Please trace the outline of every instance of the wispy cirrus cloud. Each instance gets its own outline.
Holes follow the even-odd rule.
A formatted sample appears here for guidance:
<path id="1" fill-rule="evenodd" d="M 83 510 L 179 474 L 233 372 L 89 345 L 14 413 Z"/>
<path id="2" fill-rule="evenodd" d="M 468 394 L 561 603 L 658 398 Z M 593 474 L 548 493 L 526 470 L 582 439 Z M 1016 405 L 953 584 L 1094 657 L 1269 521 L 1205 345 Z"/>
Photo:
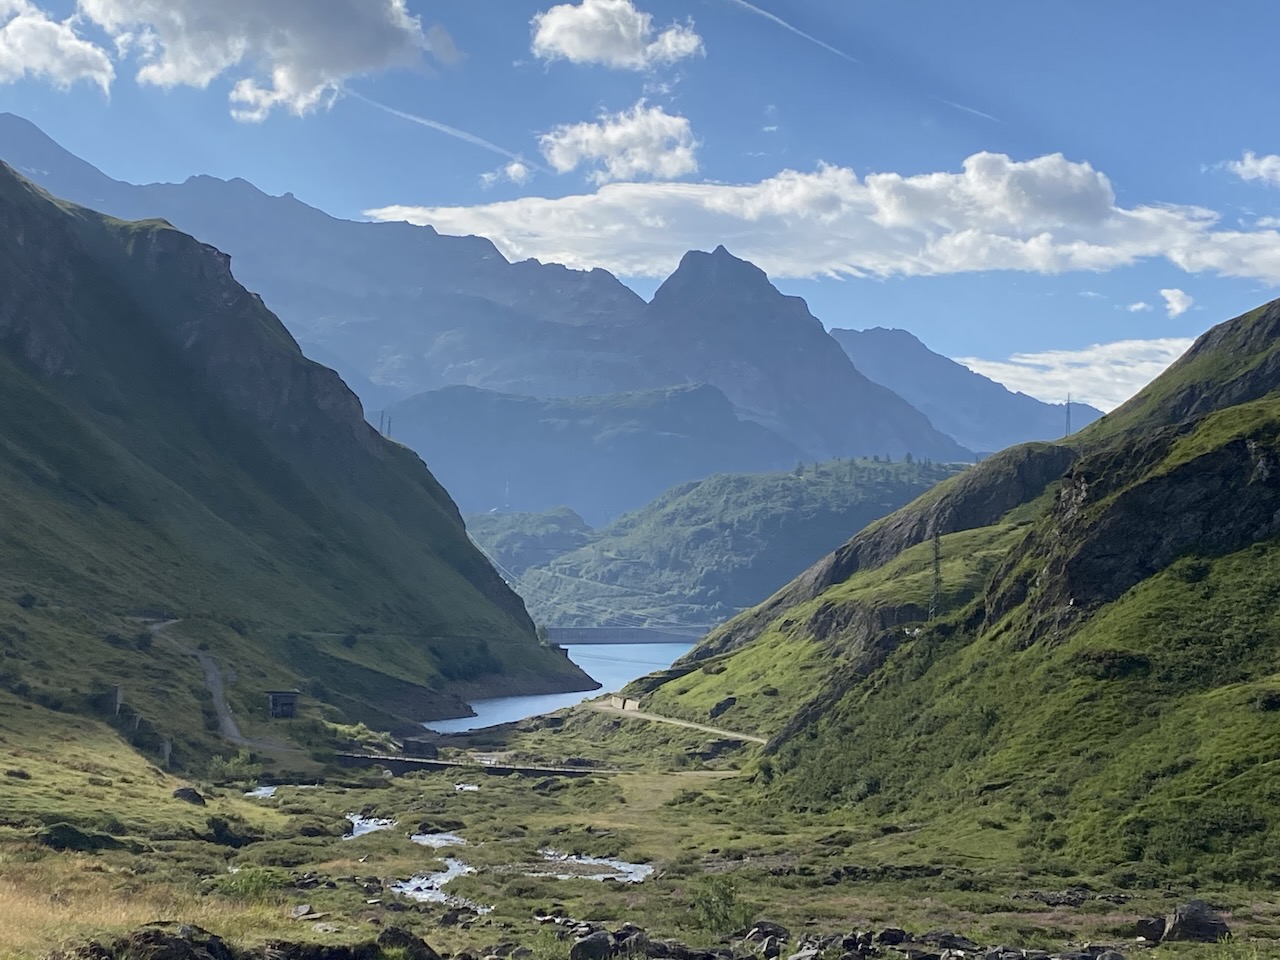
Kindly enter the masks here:
<path id="1" fill-rule="evenodd" d="M 787 31 L 851 63 L 858 63 L 857 58 L 834 46 L 802 30 L 783 18 L 747 0 L 726 0 L 731 4 L 770 21 Z"/>

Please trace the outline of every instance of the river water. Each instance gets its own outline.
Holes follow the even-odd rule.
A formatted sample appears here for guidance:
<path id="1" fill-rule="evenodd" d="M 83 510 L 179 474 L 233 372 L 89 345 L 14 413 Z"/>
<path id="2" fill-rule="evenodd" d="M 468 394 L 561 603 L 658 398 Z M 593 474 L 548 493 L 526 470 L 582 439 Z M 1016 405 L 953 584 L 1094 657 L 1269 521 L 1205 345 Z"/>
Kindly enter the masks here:
<path id="1" fill-rule="evenodd" d="M 651 643 L 647 644 L 578 644 L 566 646 L 570 658 L 590 676 L 603 685 L 601 690 L 562 694 L 508 697 L 473 701 L 470 705 L 478 716 L 451 720 L 431 721 L 424 724 L 428 729 L 443 733 L 463 732 L 497 724 L 512 722 L 564 708 L 621 688 L 631 681 L 654 671 L 665 668 L 689 650 L 693 644 L 677 643 Z"/>

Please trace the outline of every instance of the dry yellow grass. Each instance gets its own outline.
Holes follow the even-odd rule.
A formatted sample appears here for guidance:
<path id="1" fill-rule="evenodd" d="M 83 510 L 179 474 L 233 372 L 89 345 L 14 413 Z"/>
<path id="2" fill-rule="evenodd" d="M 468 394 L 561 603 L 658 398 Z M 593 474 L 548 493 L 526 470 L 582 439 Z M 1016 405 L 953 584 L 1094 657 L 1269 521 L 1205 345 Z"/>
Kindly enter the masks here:
<path id="1" fill-rule="evenodd" d="M 135 887 L 123 884 L 118 874 L 90 856 L 65 855 L 32 861 L 26 859 L 32 851 L 15 846 L 0 851 L 0 960 L 42 957 L 62 944 L 122 933 L 156 920 L 171 920 L 195 924 L 234 937 L 251 931 L 259 936 L 285 924 L 279 908 L 257 904 L 241 904 L 216 897 L 198 896 L 163 885 Z"/>

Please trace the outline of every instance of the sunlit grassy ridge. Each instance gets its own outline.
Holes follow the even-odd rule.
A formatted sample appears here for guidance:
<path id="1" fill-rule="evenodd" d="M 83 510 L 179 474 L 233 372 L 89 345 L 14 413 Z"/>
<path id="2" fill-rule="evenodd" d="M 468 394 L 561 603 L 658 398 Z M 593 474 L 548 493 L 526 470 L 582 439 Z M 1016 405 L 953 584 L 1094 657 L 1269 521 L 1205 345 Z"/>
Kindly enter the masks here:
<path id="1" fill-rule="evenodd" d="M 992 525 L 943 536 L 940 616 L 926 623 L 933 588 L 932 549 L 911 524 L 940 522 L 961 484 L 985 483 L 997 498 L 1001 475 L 972 473 L 941 486 L 859 538 L 905 531 L 896 559 L 867 565 L 805 599 L 762 607 L 771 619 L 756 635 L 745 632 L 739 647 L 700 662 L 648 695 L 651 708 L 699 720 L 718 704 L 719 722 L 776 735 L 756 769 L 759 786 L 798 808 L 844 809 L 857 818 L 920 822 L 958 854 L 985 850 L 999 861 L 1056 866 L 1064 875 L 1108 873 L 1116 884 L 1280 879 L 1280 795 L 1272 786 L 1278 739 L 1272 719 L 1280 708 L 1280 545 L 1273 517 L 1280 501 L 1280 369 L 1272 370 L 1280 305 L 1272 304 L 1208 333 L 1189 355 L 1126 407 L 1068 441 L 1079 456 L 1066 474 Z"/>

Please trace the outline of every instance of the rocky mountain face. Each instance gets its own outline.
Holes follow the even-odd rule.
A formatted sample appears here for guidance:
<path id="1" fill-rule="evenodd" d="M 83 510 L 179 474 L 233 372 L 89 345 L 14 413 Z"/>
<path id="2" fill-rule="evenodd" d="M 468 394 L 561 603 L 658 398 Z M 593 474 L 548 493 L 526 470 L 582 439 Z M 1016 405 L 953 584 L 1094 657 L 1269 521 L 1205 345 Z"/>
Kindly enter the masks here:
<path id="1" fill-rule="evenodd" d="M 879 453 L 897 458 L 911 452 L 915 457 L 943 460 L 971 460 L 970 452 L 934 428 L 926 417 L 897 395 L 862 376 L 800 298 L 781 295 L 760 268 L 733 256 L 722 246 L 711 253 L 688 252 L 674 274 L 658 289 L 634 331 L 640 342 L 635 352 L 663 359 L 671 377 L 720 386 L 743 416 L 761 423 L 822 458 Z"/>
<path id="2" fill-rule="evenodd" d="M 877 383 L 893 391 L 927 416 L 933 425 L 971 450 L 989 453 L 1032 440 L 1057 440 L 1066 433 L 1066 403 L 1046 403 L 1008 388 L 948 358 L 934 352 L 906 330 L 877 327 L 865 330 L 833 329 L 830 335 L 841 345 L 859 371 Z M 1076 431 L 1100 417 L 1102 412 L 1084 403 L 1071 403 L 1071 428 Z"/>
<path id="3" fill-rule="evenodd" d="M 4 595 L 29 598 L 8 637 L 23 637 L 19 659 L 44 644 L 89 670 L 100 656 L 92 633 L 136 610 L 163 611 L 177 618 L 231 625 L 245 656 L 280 682 L 307 683 L 322 700 L 328 687 L 351 716 L 421 718 L 420 711 L 462 714 L 464 685 L 482 676 L 515 689 L 560 690 L 590 686 L 578 669 L 538 645 L 525 607 L 469 542 L 458 509 L 416 455 L 381 438 L 364 420 L 359 402 L 336 373 L 305 358 L 275 315 L 233 278 L 227 256 L 159 221 L 124 223 L 56 200 L 0 164 L 0 363 L 3 367 L 1 499 L 4 503 Z M 62 679 L 34 662 L 26 687 Z M 132 675 L 138 667 L 112 659 L 99 676 Z M 84 619 L 72 630 L 53 611 L 80 610 Z M 368 638 L 363 654 L 351 654 L 356 634 Z"/>
<path id="4" fill-rule="evenodd" d="M 703 722 L 717 706 L 717 724 L 771 736 L 757 776 L 783 802 L 845 808 L 852 823 L 894 817 L 952 834 L 978 817 L 1030 858 L 1067 858 L 1079 869 L 1143 877 L 1246 877 L 1280 868 L 1274 853 L 1280 806 L 1257 772 L 1268 760 L 1280 643 L 1272 602 L 1280 581 L 1280 366 L 1276 365 L 1279 300 L 1216 328 L 1135 399 L 1062 443 L 1017 446 L 939 487 L 860 534 L 761 606 L 715 632 L 684 662 L 637 685 L 653 711 Z"/>
<path id="5" fill-rule="evenodd" d="M 633 393 L 560 399 L 544 399 L 457 386 L 425 393 L 399 403 L 387 410 L 394 438 L 424 453 L 434 473 L 456 497 L 464 513 L 481 513 L 492 509 L 537 512 L 567 504 L 593 524 L 602 525 L 629 510 L 640 507 L 673 486 L 723 471 L 766 471 L 793 467 L 800 455 L 799 450 L 759 424 L 739 420 L 725 394 L 710 385 L 694 385 Z"/>
<path id="6" fill-rule="evenodd" d="M 760 423 L 813 459 L 877 454 L 967 460 L 971 454 L 900 398 L 862 376 L 799 299 L 781 296 L 758 269 L 719 250 L 712 254 L 691 253 L 649 305 L 605 270 L 577 271 L 532 261 L 511 264 L 485 238 L 440 236 L 434 229 L 399 223 L 360 223 L 335 219 L 289 195 L 271 198 L 245 181 L 196 176 L 182 183 L 137 186 L 113 180 L 62 149 L 24 119 L 0 115 L 0 156 L 55 193 L 125 219 L 158 217 L 232 255 L 237 279 L 261 295 L 297 338 L 367 393 L 365 407 L 373 411 L 414 394 L 456 384 L 538 397 L 580 397 L 709 383 L 728 396 L 740 418 Z M 732 461 L 716 469 L 740 469 Z"/>

